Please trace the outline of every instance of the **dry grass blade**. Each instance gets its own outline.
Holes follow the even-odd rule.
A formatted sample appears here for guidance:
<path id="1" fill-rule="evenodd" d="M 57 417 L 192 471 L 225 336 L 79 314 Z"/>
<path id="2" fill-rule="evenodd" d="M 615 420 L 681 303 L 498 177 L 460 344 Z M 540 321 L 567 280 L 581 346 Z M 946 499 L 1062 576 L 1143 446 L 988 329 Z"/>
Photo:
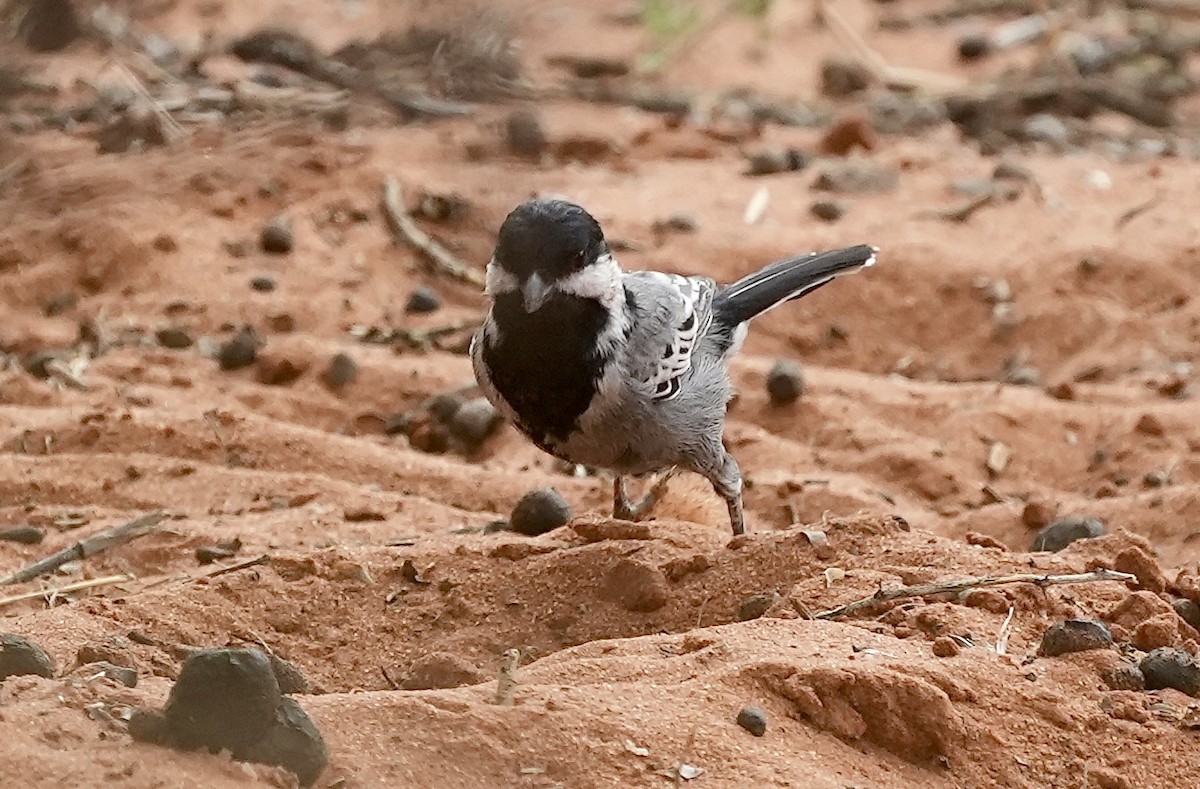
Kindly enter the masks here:
<path id="1" fill-rule="evenodd" d="M 1007 647 L 1012 628 L 1015 611 L 1015 607 L 1010 607 L 1008 613 L 998 632 L 995 648 L 996 654 L 1002 656 L 1007 654 Z"/>
<path id="2" fill-rule="evenodd" d="M 1136 582 L 1136 575 L 1105 569 L 1098 569 L 1089 573 L 1060 575 L 1024 574 L 967 578 L 961 580 L 890 589 L 879 589 L 874 595 L 813 615 L 818 619 L 830 619 L 854 614 L 871 607 L 881 602 L 952 592 L 960 592 L 971 589 L 1018 583 L 1029 583 L 1042 587 L 1058 585 L 1109 581 Z"/>
<path id="3" fill-rule="evenodd" d="M 101 577 L 72 583 L 56 587 L 41 589 L 4 597 L 0 597 L 0 607 L 2 607 L 22 601 L 44 597 L 53 598 L 61 595 L 134 580 L 135 576 L 127 574 L 120 574 Z"/>
<path id="4" fill-rule="evenodd" d="M 435 271 L 460 282 L 482 288 L 485 283 L 484 275 L 471 267 L 418 227 L 404 208 L 402 188 L 394 177 L 387 177 L 384 182 L 382 203 L 385 216 L 396 239 L 412 246 L 425 255 Z"/>

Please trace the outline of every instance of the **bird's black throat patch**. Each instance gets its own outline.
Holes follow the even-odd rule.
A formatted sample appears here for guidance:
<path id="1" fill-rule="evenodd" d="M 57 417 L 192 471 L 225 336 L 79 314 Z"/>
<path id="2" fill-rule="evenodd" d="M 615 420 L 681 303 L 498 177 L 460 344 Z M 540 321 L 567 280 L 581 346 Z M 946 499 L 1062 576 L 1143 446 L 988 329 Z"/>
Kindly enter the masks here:
<path id="1" fill-rule="evenodd" d="M 547 439 L 566 440 L 593 399 L 606 361 L 598 352 L 595 342 L 611 316 L 599 301 L 558 293 L 551 297 L 542 308 L 530 314 L 525 312 L 519 292 L 497 296 L 491 311 L 499 331 L 491 344 L 483 346 L 482 353 L 494 386 L 515 412 L 519 420 L 518 427 L 542 448 L 546 449 Z"/>

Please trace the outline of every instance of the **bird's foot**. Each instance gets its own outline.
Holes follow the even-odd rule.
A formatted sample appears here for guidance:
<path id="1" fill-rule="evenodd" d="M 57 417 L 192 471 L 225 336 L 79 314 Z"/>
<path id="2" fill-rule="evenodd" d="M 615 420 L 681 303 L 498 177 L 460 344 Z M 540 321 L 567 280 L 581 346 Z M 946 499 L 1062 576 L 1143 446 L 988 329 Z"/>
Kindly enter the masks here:
<path id="1" fill-rule="evenodd" d="M 635 504 L 629 500 L 625 484 L 625 478 L 618 476 L 614 482 L 614 501 L 613 514 L 615 518 L 631 521 L 639 521 L 646 517 L 662 499 L 667 490 L 670 479 L 678 472 L 675 468 L 671 468 L 659 476 L 652 485 L 647 493 Z"/>

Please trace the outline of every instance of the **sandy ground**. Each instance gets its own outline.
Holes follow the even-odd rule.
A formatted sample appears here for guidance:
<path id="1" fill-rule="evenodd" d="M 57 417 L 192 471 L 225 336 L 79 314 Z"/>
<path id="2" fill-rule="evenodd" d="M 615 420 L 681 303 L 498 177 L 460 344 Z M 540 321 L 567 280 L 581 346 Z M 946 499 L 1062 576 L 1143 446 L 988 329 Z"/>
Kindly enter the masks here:
<path id="1" fill-rule="evenodd" d="M 1112 787 L 1174 786 L 1200 768 L 1190 698 L 1176 691 L 1110 690 L 1104 674 L 1155 645 L 1198 650 L 1200 635 L 1172 613 L 1176 576 L 1200 563 L 1200 407 L 1186 396 L 1200 332 L 1196 162 L 1185 158 L 1120 161 L 1097 152 L 1014 154 L 1042 185 L 955 224 L 922 214 L 960 204 L 953 181 L 988 177 L 995 165 L 944 123 L 920 135 L 882 135 L 875 150 L 851 155 L 900 173 L 894 192 L 836 197 L 848 210 L 836 224 L 812 219 L 814 170 L 747 179 L 740 147 L 815 147 L 822 130 L 768 125 L 758 140 L 732 142 L 639 110 L 552 99 L 539 103 L 551 142 L 600 153 L 533 164 L 505 151 L 499 131 L 511 106 L 482 106 L 472 118 L 403 125 L 374 118 L 337 132 L 310 120 L 195 127 L 175 146 L 100 156 L 87 128 L 10 135 L 7 151 L 34 164 L 0 191 L 0 344 L 15 360 L 75 343 L 81 321 L 96 321 L 110 338 L 132 337 L 90 362 L 85 392 L 34 377 L 15 364 L 0 375 L 0 527 L 34 524 L 48 529 L 41 545 L 0 544 L 5 573 L 149 509 L 169 510 L 168 528 L 7 592 L 129 572 L 135 579 L 86 593 L 5 605 L 0 629 L 36 640 L 55 658 L 58 678 L 14 677 L 0 684 L 0 771 L 9 786 L 287 786 L 293 778 L 279 770 L 139 743 L 95 710 L 161 704 L 181 663 L 170 645 L 261 644 L 297 665 L 313 685 L 299 700 L 327 737 L 332 762 L 317 785 L 356 787 Z M 479 318 L 484 303 L 477 290 L 430 273 L 414 250 L 393 244 L 378 206 L 386 175 L 407 190 L 466 197 L 465 218 L 422 225 L 476 267 L 486 261 L 496 226 L 511 207 L 534 192 L 566 195 L 588 207 L 625 246 L 623 265 L 705 273 L 725 281 L 789 253 L 868 241 L 882 248 L 878 266 L 760 320 L 734 368 L 738 392 L 727 437 L 746 474 L 750 537 L 730 543 L 723 506 L 700 479 L 677 480 L 654 521 L 634 526 L 606 519 L 607 481 L 568 475 L 506 427 L 474 455 L 425 453 L 380 430 L 385 419 L 472 377 L 462 350 L 402 351 L 355 340 L 354 324 L 421 329 Z M 840 47 L 803 4 L 778 3 L 761 57 L 752 26 L 738 23 L 670 66 L 666 84 L 711 90 L 737 85 L 783 97 L 813 97 L 819 59 Z M 228 37 L 286 21 L 328 48 L 408 19 L 388 2 L 231 4 L 184 1 L 145 11 L 138 23 L 186 45 L 212 27 Z M 645 32 L 613 21 L 604 3 L 539 3 L 517 14 L 523 58 L 535 78 L 553 74 L 546 57 L 571 51 L 630 58 Z M 1141 585 L 1110 582 L 1039 589 L 1029 584 L 922 598 L 836 622 L 804 617 L 893 586 L 1005 573 L 1080 573 L 1100 565 L 1137 572 Z M 538 538 L 478 533 L 532 488 L 553 485 L 576 507 L 575 522 Z M 153 332 L 171 325 L 218 344 L 247 324 L 265 341 L 259 365 L 226 373 L 199 345 L 178 351 L 156 346 Z M 1054 554 L 1026 554 L 1037 523 L 1021 516 L 1030 501 L 1048 515 L 1094 514 L 1111 532 Z M 1069 616 L 1110 622 L 1118 648 L 1055 658 L 1035 657 L 1043 630 Z M 960 75 L 946 29 L 879 35 L 885 56 Z M 36 62 L 69 94 L 85 74 L 104 82 L 104 55 L 86 43 Z M 780 357 L 803 363 L 808 390 L 793 406 L 771 406 L 763 379 Z M 193 549 L 237 538 L 243 547 L 226 564 L 266 554 L 265 563 L 206 579 Z M 502 652 L 516 646 L 524 655 L 513 707 L 490 704 Z M 294 221 L 295 249 L 282 257 L 258 251 L 259 228 L 282 211 Z M 143 681 L 131 690 L 75 669 L 97 657 L 137 668 Z M 359 378 L 335 394 L 319 375 L 337 352 L 357 360 Z M 438 292 L 444 307 L 429 316 L 405 315 L 404 302 L 419 284 Z M 753 737 L 734 723 L 747 703 L 766 711 L 767 736 Z M 738 621 L 747 596 L 778 593 L 764 618 Z M 695 233 L 657 232 L 655 223 L 677 213 L 694 219 Z M 742 221 L 747 202 L 765 185 L 770 201 L 757 224 Z M 285 386 L 262 382 L 285 359 L 301 372 Z M 1037 374 L 1032 386 L 1001 382 L 1013 362 Z M 252 67 L 217 57 L 209 68 L 237 78 Z M 994 474 L 985 462 L 998 441 L 1012 458 Z M 852 4 L 846 18 L 865 24 L 880 8 Z M 1012 291 L 1002 312 L 988 299 L 1001 279 Z M 412 676 L 454 688 L 398 690 Z M 994 648 L 1011 607 L 1007 655 Z M 1124 222 L 1121 215 L 1153 197 L 1152 208 Z M 804 530 L 823 530 L 829 545 L 813 546 Z M 251 289 L 258 276 L 275 278 L 272 292 Z M 680 764 L 703 771 L 684 782 Z"/>

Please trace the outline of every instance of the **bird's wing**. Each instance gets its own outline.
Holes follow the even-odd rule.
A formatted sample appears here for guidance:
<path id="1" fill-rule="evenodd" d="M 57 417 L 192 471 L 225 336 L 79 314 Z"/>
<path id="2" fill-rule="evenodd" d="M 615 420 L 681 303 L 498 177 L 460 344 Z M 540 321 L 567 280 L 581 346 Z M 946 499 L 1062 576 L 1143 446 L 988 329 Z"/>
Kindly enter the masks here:
<path id="1" fill-rule="evenodd" d="M 691 368 L 693 352 L 713 321 L 712 303 L 716 287 L 711 278 L 652 272 L 636 272 L 625 275 L 627 306 L 631 313 L 631 323 L 628 344 L 628 365 L 630 374 L 654 400 L 670 400 L 679 394 L 684 379 Z"/>

